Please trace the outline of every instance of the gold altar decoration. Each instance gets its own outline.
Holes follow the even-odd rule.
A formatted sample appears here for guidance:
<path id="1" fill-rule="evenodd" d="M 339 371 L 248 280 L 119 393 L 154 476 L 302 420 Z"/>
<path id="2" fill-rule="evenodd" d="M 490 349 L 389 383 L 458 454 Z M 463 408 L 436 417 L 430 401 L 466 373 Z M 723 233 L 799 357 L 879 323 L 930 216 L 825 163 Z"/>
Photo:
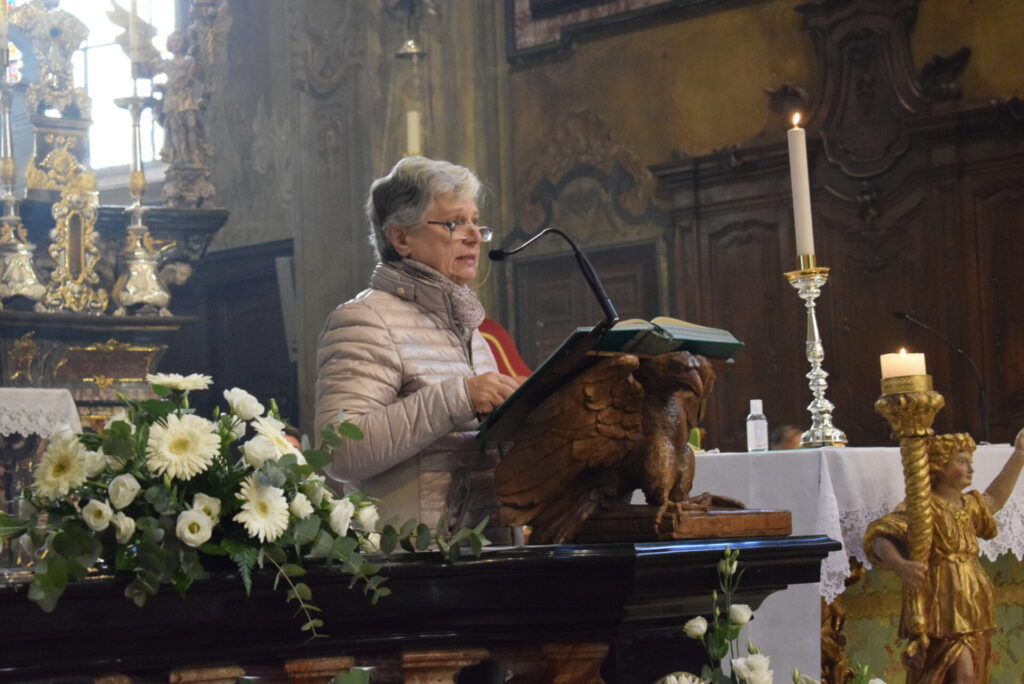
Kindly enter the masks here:
<path id="1" fill-rule="evenodd" d="M 19 214 L 19 203 L 14 193 L 17 177 L 17 172 L 13 149 L 13 137 L 11 121 L 12 89 L 7 76 L 8 69 L 4 68 L 0 96 L 0 200 L 3 206 L 3 213 L 0 217 L 0 309 L 3 309 L 3 300 L 19 296 L 38 303 L 47 290 L 41 283 L 33 262 L 35 245 L 30 242 Z"/>
<path id="2" fill-rule="evenodd" d="M 94 314 L 102 314 L 106 309 L 109 299 L 106 289 L 92 287 L 100 281 L 96 268 L 101 258 L 101 252 L 97 244 L 97 234 L 95 228 L 98 206 L 95 177 L 92 172 L 76 173 L 68 185 L 62 189 L 60 199 L 52 208 L 52 214 L 56 222 L 56 234 L 48 252 L 57 264 L 51 276 L 51 283 L 42 301 L 49 311 L 64 310 Z"/>
<path id="3" fill-rule="evenodd" d="M 26 96 L 26 109 L 33 125 L 35 148 L 26 168 L 25 179 L 29 199 L 56 200 L 61 189 L 77 175 L 88 168 L 88 132 L 90 124 L 91 100 L 83 89 L 75 86 L 73 73 L 72 56 L 87 36 L 88 30 L 84 23 L 52 2 L 33 0 L 10 11 L 10 21 L 28 37 L 39 66 L 38 82 L 30 84 Z M 46 115 L 54 109 L 60 116 Z"/>
<path id="4" fill-rule="evenodd" d="M 936 415 L 945 403 L 943 396 L 932 389 L 931 375 L 888 378 L 882 380 L 882 395 L 875 403 L 875 410 L 887 420 L 892 430 L 892 437 L 900 442 L 906 492 L 906 506 L 909 526 L 907 551 L 910 560 L 927 564 L 931 555 L 933 525 L 927 441 L 934 433 L 932 426 Z M 926 588 L 904 587 L 903 595 L 905 622 L 911 640 L 903 657 L 910 659 L 923 656 L 928 649 Z"/>

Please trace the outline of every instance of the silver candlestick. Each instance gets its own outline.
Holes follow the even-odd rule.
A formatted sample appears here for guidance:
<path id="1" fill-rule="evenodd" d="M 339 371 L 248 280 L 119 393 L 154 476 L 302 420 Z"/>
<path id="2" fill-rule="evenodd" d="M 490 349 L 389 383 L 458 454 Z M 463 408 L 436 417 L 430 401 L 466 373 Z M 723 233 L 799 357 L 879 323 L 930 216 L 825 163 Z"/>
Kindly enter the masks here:
<path id="1" fill-rule="evenodd" d="M 20 296 L 36 302 L 35 307 L 39 311 L 42 307 L 40 302 L 46 291 L 34 266 L 35 245 L 28 241 L 27 234 L 19 214 L 19 203 L 14 193 L 17 176 L 13 147 L 13 137 L 11 123 L 13 88 L 7 77 L 8 52 L 4 49 L 0 55 L 3 60 L 3 76 L 0 80 L 0 198 L 3 208 L 0 218 L 0 310 L 4 300 Z"/>
<path id="2" fill-rule="evenodd" d="M 825 267 L 817 267 L 814 255 L 800 255 L 800 269 L 785 273 L 787 279 L 804 302 L 807 312 L 806 356 L 812 368 L 806 375 L 813 399 L 807 407 L 812 417 L 812 427 L 801 435 L 801 447 L 843 446 L 847 444 L 847 436 L 832 423 L 833 404 L 825 398 L 828 374 L 822 367 L 824 352 L 816 318 L 816 301 L 821 293 L 821 289 L 828 280 L 829 269 Z"/>
<path id="3" fill-rule="evenodd" d="M 158 314 L 164 316 L 172 315 L 167 306 L 170 300 L 170 293 L 158 275 L 160 250 L 156 248 L 144 220 L 145 208 L 142 204 L 146 183 L 141 157 L 141 137 L 140 124 L 141 112 L 147 107 L 152 107 L 156 102 L 152 97 L 138 97 L 137 92 L 130 97 L 116 99 L 115 104 L 130 111 L 132 119 L 132 162 L 129 178 L 129 188 L 132 204 L 126 211 L 131 216 L 127 231 L 125 246 L 121 253 L 121 263 L 119 276 L 111 293 L 117 306 L 114 316 L 126 316 L 130 307 L 135 307 L 136 312 L 144 312 L 148 309 L 155 309 Z"/>

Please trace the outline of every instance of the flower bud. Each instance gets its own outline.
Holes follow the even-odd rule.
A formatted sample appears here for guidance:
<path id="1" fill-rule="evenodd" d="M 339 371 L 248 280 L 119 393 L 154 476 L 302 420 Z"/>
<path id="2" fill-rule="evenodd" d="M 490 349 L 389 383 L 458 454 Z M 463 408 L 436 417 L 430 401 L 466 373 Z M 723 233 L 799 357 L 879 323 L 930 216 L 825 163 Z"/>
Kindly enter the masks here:
<path id="1" fill-rule="evenodd" d="M 701 616 L 697 616 L 688 621 L 684 626 L 684 632 L 688 638 L 698 639 L 704 636 L 707 631 L 708 624 L 705 618 Z"/>

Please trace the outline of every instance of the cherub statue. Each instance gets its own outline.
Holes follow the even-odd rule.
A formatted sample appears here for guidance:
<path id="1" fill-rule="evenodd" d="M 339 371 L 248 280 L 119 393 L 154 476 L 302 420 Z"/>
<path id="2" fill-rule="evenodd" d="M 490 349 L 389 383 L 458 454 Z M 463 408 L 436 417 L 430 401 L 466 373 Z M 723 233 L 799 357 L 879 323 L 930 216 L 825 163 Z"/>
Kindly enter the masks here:
<path id="1" fill-rule="evenodd" d="M 701 419 L 716 376 L 707 358 L 682 351 L 650 357 L 621 354 L 605 358 L 556 391 L 528 415 L 513 443 L 495 469 L 495 490 L 500 501 L 499 522 L 504 525 L 532 525 L 531 543 L 561 543 L 573 539 L 588 516 L 605 507 L 628 504 L 631 492 L 641 487 L 650 505 L 657 507 L 656 530 L 663 516 L 671 510 L 707 509 L 712 503 L 735 506 L 739 503 L 709 496 L 689 498 L 695 470 L 695 457 L 687 442 L 691 430 Z"/>
<path id="2" fill-rule="evenodd" d="M 1013 490 L 1024 464 L 1024 433 L 1023 429 L 1016 438 L 1013 452 L 1002 469 L 983 494 L 976 490 L 964 491 L 971 484 L 975 441 L 966 433 L 939 435 L 929 438 L 927 448 L 931 489 L 932 543 L 929 563 L 916 562 L 908 558 L 908 518 L 905 500 L 893 512 L 871 523 L 865 535 L 864 545 L 868 558 L 874 563 L 889 567 L 900 576 L 906 592 L 923 592 L 926 637 L 917 648 L 908 648 L 904 658 L 908 684 L 981 683 L 988 681 L 989 640 L 995 625 L 995 606 L 993 585 L 980 564 L 978 538 L 991 539 L 997 535 L 994 513 L 1003 507 Z M 910 639 L 908 604 L 905 599 L 899 636 Z"/>

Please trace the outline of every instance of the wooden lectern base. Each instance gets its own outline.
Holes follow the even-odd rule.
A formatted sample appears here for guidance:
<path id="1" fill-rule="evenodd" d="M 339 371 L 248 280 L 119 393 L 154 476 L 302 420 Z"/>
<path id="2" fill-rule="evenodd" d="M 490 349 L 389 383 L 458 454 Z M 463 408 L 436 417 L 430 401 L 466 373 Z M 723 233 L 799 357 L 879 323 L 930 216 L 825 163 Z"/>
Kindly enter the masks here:
<path id="1" fill-rule="evenodd" d="M 774 537 L 789 536 L 792 532 L 791 512 L 781 510 L 713 509 L 705 511 L 668 509 L 656 525 L 659 508 L 655 506 L 625 506 L 593 513 L 583 524 L 574 541 L 579 543 L 631 541 L 635 542 L 710 538 L 755 537 Z"/>

